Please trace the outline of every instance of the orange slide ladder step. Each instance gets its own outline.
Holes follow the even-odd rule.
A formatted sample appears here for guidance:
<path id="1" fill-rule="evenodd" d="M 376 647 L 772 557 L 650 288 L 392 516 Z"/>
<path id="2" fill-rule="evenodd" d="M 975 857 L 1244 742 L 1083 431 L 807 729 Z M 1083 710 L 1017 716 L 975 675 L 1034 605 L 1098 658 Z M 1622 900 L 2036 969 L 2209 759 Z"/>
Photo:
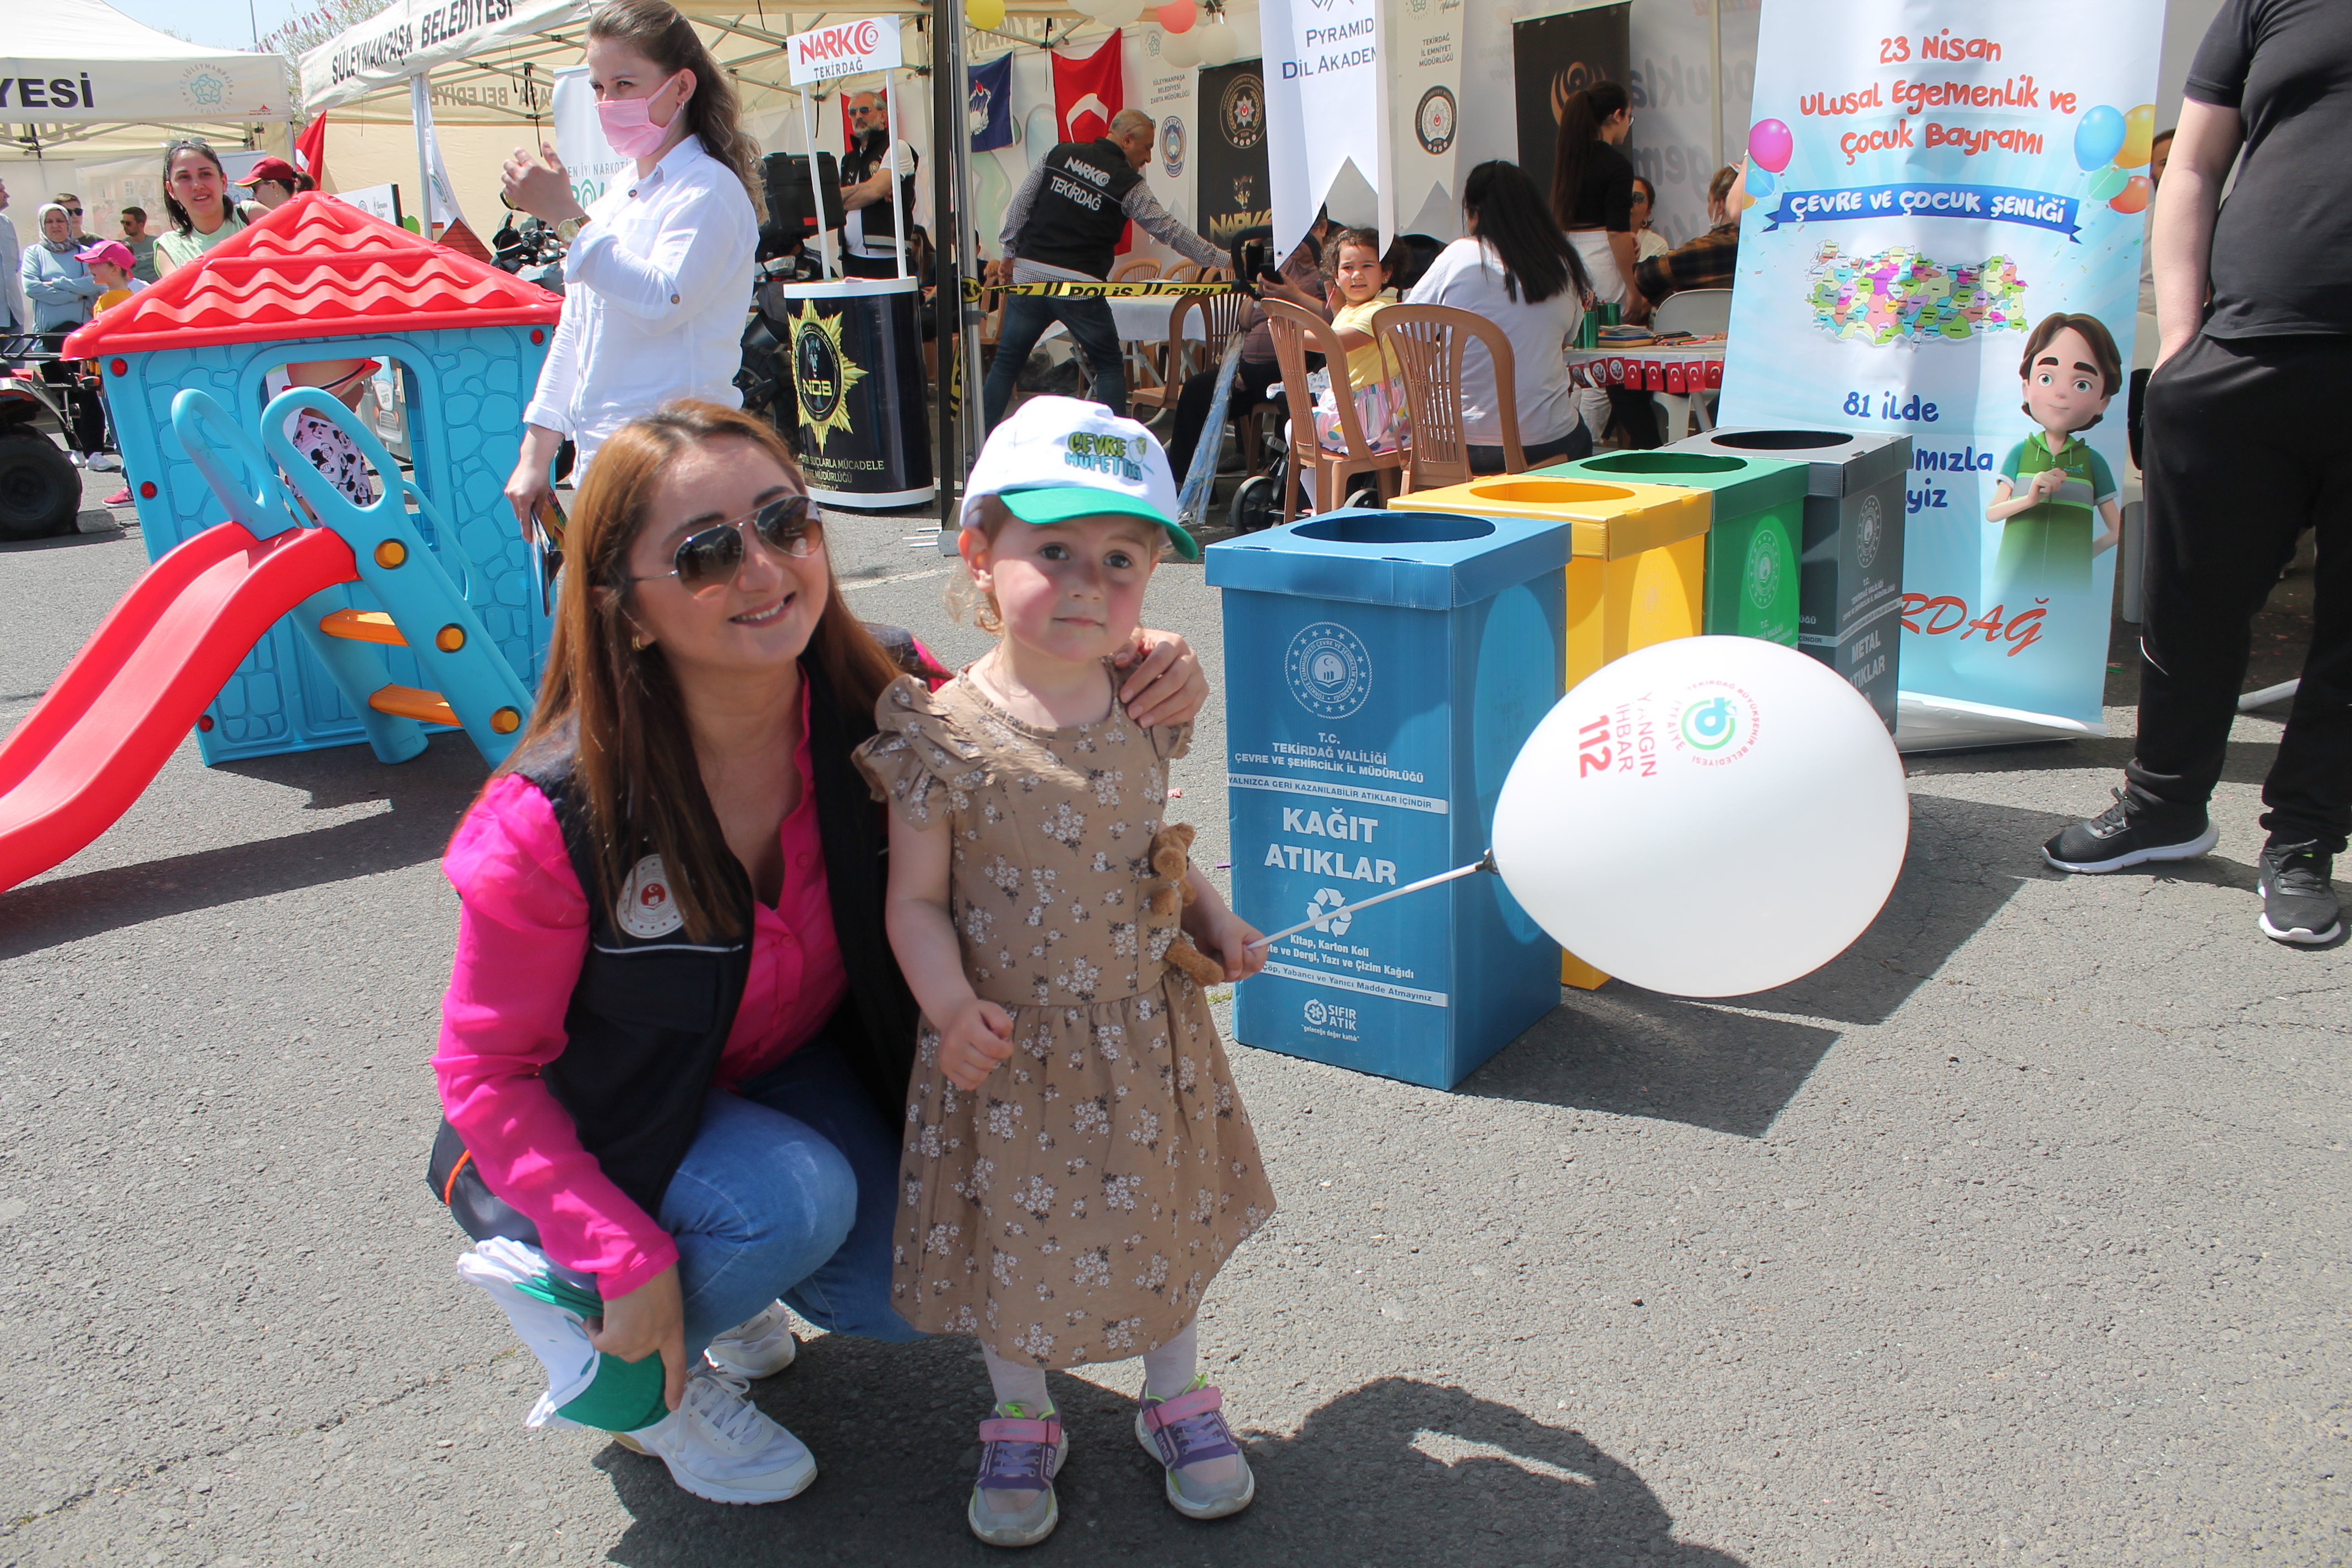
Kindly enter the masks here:
<path id="1" fill-rule="evenodd" d="M 460 722 L 452 707 L 439 692 L 394 683 L 386 685 L 369 696 L 369 706 L 376 711 L 425 722 L 456 726 Z"/>
<path id="2" fill-rule="evenodd" d="M 323 635 L 346 640 L 366 642 L 394 647 L 408 647 L 408 643 L 386 612 L 346 608 L 334 611 L 321 618 L 319 628 Z"/>

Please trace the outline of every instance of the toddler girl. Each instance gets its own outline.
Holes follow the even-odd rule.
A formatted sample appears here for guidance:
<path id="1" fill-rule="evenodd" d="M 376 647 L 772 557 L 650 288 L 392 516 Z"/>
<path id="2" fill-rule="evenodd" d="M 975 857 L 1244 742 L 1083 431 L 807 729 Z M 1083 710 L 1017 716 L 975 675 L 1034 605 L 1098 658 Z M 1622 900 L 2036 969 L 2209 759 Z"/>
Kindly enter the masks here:
<path id="1" fill-rule="evenodd" d="M 1352 227 L 1339 232 L 1326 251 L 1329 283 L 1327 301 L 1341 347 L 1348 351 L 1346 375 L 1362 431 L 1372 450 L 1394 450 L 1408 437 L 1409 426 L 1400 370 L 1373 335 L 1373 318 L 1399 297 L 1388 285 L 1389 269 L 1383 260 L 1376 231 Z M 1326 447 L 1336 452 L 1347 449 L 1335 395 L 1340 390 L 1336 369 L 1331 387 L 1319 395 L 1316 417 L 1318 435 Z"/>
<path id="2" fill-rule="evenodd" d="M 997 647 L 936 693 L 909 679 L 887 689 L 857 762 L 891 808 L 887 931 L 923 1017 L 909 1092 L 893 1283 L 894 1306 L 919 1329 L 978 1336 L 996 1394 L 967 1519 L 982 1541 L 1008 1547 L 1043 1542 L 1058 1521 L 1052 1479 L 1067 1451 L 1045 1370 L 1143 1357 L 1145 1376 L 1136 1436 L 1165 1466 L 1167 1500 L 1190 1518 L 1221 1518 L 1250 1504 L 1255 1480 L 1195 1361 L 1195 1318 L 1209 1283 L 1233 1249 L 1270 1218 L 1276 1204 L 1199 984 L 1182 968 L 1238 980 L 1264 964 L 1256 935 L 1183 859 L 1191 829 L 1163 825 L 1169 763 L 1185 752 L 1188 726 L 1139 727 L 1123 711 L 1107 660 L 1130 639 L 1162 544 L 1197 560 L 1199 548 L 1174 521 L 1176 492 L 1161 447 L 1139 425 L 1090 402 L 1039 396 L 992 432 L 969 479 L 960 546 Z"/>

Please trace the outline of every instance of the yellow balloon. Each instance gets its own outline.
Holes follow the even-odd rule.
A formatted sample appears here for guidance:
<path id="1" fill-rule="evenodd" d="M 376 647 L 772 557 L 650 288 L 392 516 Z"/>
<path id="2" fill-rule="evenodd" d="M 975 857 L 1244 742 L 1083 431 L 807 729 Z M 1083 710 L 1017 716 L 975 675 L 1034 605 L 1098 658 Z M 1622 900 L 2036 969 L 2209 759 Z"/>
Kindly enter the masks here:
<path id="1" fill-rule="evenodd" d="M 993 29 L 1002 26 L 1005 16 L 1004 0 L 968 0 L 965 9 L 967 26 L 982 30 Z"/>
<path id="2" fill-rule="evenodd" d="M 2126 134 L 2122 145 L 2114 161 L 2117 167 L 2134 168 L 2147 164 L 2152 154 L 2152 142 L 2155 132 L 2155 105 L 2144 104 L 2128 110 L 2125 117 Z"/>

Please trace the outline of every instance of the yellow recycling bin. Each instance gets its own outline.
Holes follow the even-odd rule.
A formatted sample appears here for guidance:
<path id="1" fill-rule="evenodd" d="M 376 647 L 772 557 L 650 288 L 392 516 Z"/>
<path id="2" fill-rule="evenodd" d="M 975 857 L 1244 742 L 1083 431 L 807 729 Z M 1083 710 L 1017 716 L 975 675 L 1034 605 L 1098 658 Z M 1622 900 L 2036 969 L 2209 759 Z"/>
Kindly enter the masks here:
<path id="1" fill-rule="evenodd" d="M 1708 491 L 1665 485 L 1595 482 L 1588 479 L 1516 474 L 1478 479 L 1466 484 L 1412 493 L 1397 503 L 1413 510 L 1498 518 L 1567 519 L 1572 521 L 1572 558 L 1565 573 L 1567 619 L 1563 693 L 1606 663 L 1639 647 L 1702 632 L 1707 537 L 1713 511 Z M 1591 990 L 1608 977 L 1572 954 L 1563 954 L 1562 984 Z"/>

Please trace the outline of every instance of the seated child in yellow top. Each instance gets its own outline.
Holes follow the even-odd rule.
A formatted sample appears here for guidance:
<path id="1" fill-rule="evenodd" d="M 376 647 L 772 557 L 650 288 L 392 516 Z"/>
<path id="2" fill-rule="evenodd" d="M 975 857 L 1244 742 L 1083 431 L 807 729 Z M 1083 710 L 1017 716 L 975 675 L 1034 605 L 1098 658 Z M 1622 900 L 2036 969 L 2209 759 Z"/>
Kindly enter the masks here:
<path id="1" fill-rule="evenodd" d="M 1373 450 L 1392 450 L 1403 443 L 1409 430 L 1400 370 L 1373 335 L 1372 321 L 1384 307 L 1397 302 L 1375 230 L 1350 227 L 1337 234 L 1327 247 L 1328 303 L 1341 346 L 1348 351 L 1346 372 L 1363 436 Z M 1333 367 L 1333 386 L 1318 396 L 1316 421 L 1319 440 L 1328 450 L 1344 451 L 1347 445 L 1336 398 L 1339 371 Z"/>

